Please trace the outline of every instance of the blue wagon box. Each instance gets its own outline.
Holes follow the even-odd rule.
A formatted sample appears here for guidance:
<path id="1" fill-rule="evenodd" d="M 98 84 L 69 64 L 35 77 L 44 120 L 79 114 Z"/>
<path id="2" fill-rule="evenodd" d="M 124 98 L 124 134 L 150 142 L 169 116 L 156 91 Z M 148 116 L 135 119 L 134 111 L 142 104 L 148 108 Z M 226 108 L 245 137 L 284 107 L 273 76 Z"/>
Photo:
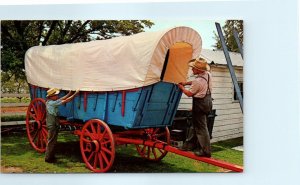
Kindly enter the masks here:
<path id="1" fill-rule="evenodd" d="M 159 82 L 145 87 L 130 90 L 105 92 L 82 92 L 75 97 L 73 101 L 59 107 L 59 115 L 69 120 L 81 120 L 85 122 L 91 119 L 99 119 L 111 125 L 120 126 L 127 129 L 132 128 L 163 127 L 170 126 L 175 115 L 182 93 L 175 84 L 163 82 Z M 38 87 L 31 86 L 30 90 L 31 98 L 46 98 L 46 89 Z M 63 96 L 65 92 L 59 96 Z"/>

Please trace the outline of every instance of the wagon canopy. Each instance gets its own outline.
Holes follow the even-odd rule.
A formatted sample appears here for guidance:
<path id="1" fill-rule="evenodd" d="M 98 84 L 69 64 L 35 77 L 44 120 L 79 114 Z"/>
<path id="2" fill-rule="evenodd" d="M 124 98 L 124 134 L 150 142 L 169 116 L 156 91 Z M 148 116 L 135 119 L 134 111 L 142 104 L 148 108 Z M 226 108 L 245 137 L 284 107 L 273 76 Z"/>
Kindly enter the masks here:
<path id="1" fill-rule="evenodd" d="M 177 27 L 171 29 L 155 32 L 145 32 L 129 36 L 124 36 L 106 40 L 100 40 L 82 43 L 65 44 L 61 45 L 39 46 L 32 47 L 26 52 L 25 59 L 25 68 L 28 83 L 47 88 L 54 87 L 66 90 L 99 91 L 106 91 L 125 90 L 150 85 L 162 81 L 174 83 L 187 80 L 188 60 L 196 57 L 200 54 L 202 43 L 200 35 L 193 29 L 186 27 Z"/>

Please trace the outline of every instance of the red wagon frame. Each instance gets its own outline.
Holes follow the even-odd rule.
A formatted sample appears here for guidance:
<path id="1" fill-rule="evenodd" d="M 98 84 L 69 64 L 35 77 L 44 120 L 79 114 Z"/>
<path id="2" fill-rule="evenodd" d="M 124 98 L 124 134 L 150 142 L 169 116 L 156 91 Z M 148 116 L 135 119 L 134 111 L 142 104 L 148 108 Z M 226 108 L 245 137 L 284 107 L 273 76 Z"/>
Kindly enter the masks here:
<path id="1" fill-rule="evenodd" d="M 165 157 L 168 152 L 174 153 L 186 157 L 199 161 L 227 169 L 232 171 L 239 172 L 243 172 L 243 167 L 213 158 L 202 157 L 196 156 L 193 152 L 182 151 L 177 148 L 170 145 L 170 133 L 167 127 L 163 128 L 155 128 L 137 129 L 118 132 L 113 133 L 108 125 L 104 121 L 97 119 L 92 119 L 83 124 L 60 119 L 60 125 L 66 125 L 75 128 L 73 134 L 80 136 L 80 149 L 83 160 L 89 169 L 94 172 L 107 172 L 112 167 L 115 157 L 115 148 L 117 145 L 130 144 L 134 144 L 140 156 L 152 161 L 159 161 Z M 30 104 L 27 111 L 26 124 L 27 136 L 32 147 L 36 150 L 41 153 L 45 152 L 47 142 L 46 113 L 45 100 L 41 98 L 34 98 Z"/>

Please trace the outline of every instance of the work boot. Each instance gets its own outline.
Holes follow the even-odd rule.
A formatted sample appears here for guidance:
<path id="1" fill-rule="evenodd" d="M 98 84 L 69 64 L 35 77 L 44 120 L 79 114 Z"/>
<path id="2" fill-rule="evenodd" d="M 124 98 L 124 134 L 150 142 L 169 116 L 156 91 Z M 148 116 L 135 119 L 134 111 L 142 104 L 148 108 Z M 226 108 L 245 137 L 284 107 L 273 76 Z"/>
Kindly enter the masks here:
<path id="1" fill-rule="evenodd" d="M 45 158 L 45 162 L 50 163 L 56 163 L 57 160 L 56 157 L 51 157 L 53 158 Z"/>
<path id="2" fill-rule="evenodd" d="M 209 154 L 205 153 L 201 148 L 200 150 L 194 151 L 194 154 L 197 156 L 202 157 L 206 157 L 210 158 L 211 156 L 211 154 Z"/>
<path id="3" fill-rule="evenodd" d="M 189 142 L 185 142 L 181 148 L 179 148 L 180 150 L 185 151 L 191 151 L 195 149 L 196 148 L 195 144 L 193 144 Z"/>

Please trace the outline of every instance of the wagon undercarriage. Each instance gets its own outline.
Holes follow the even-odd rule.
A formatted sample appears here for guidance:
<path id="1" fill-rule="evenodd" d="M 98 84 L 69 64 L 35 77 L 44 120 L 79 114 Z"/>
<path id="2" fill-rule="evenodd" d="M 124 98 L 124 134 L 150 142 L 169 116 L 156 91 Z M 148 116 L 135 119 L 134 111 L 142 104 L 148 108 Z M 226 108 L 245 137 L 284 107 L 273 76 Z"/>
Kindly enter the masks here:
<path id="1" fill-rule="evenodd" d="M 182 151 L 177 148 L 170 145 L 170 134 L 167 127 L 135 129 L 120 131 L 113 133 L 110 127 L 105 122 L 98 119 L 92 119 L 83 124 L 82 122 L 69 121 L 61 118 L 60 123 L 61 127 L 67 128 L 80 137 L 80 149 L 83 160 L 89 169 L 94 172 L 107 172 L 112 167 L 115 157 L 115 149 L 117 145 L 134 144 L 140 156 L 152 161 L 159 161 L 165 157 L 168 152 L 170 152 L 193 159 L 237 172 L 242 172 L 243 168 L 239 166 L 215 159 L 203 157 L 199 157 L 190 152 Z M 27 136 L 32 147 L 39 152 L 45 152 L 47 141 L 46 114 L 45 103 L 43 98 L 35 98 L 28 107 L 26 122 Z"/>

